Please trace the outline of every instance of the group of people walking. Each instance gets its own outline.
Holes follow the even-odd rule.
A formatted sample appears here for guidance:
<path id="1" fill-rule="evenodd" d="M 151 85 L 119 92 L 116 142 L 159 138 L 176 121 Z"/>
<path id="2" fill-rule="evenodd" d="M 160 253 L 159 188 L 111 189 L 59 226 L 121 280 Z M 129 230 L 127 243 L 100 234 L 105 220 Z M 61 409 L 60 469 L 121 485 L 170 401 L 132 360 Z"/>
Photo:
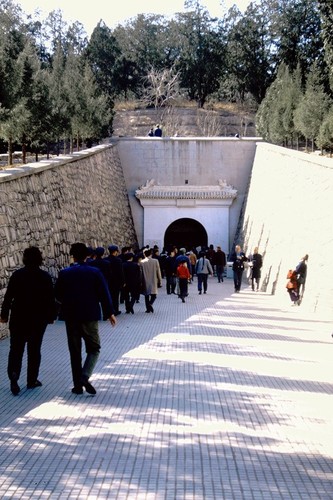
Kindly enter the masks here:
<path id="1" fill-rule="evenodd" d="M 188 293 L 188 283 L 192 281 L 194 272 L 198 277 L 198 290 L 207 292 L 207 275 L 213 273 L 212 265 L 204 251 L 197 256 L 193 251 L 186 255 L 185 249 L 178 250 L 174 246 L 162 262 L 157 248 L 145 247 L 135 254 L 130 247 L 123 247 L 120 252 L 118 245 L 109 245 L 107 257 L 103 247 L 91 248 L 79 242 L 71 245 L 70 252 L 71 264 L 60 271 L 54 284 L 50 274 L 42 269 L 43 257 L 39 248 L 34 246 L 26 248 L 23 253 L 23 267 L 13 272 L 9 280 L 1 309 L 0 322 L 5 323 L 9 322 L 10 342 L 7 371 L 10 382 L 10 388 L 13 395 L 18 395 L 21 389 L 19 384 L 25 347 L 27 346 L 27 389 L 33 389 L 42 386 L 42 382 L 38 379 L 41 360 L 41 347 L 46 327 L 57 319 L 65 321 L 73 384 L 72 393 L 79 395 L 85 390 L 88 394 L 96 394 L 96 390 L 89 381 L 98 359 L 101 348 L 98 323 L 102 319 L 115 326 L 117 322 L 116 318 L 121 312 L 119 308 L 123 302 L 127 314 L 134 314 L 134 306 L 139 301 L 140 295 L 144 295 L 146 313 L 154 313 L 153 305 L 156 299 L 158 290 L 162 285 L 162 270 L 166 280 L 167 293 L 177 293 L 183 303 Z M 84 344 L 86 355 L 82 360 L 82 344 Z"/>
<path id="2" fill-rule="evenodd" d="M 239 293 L 241 288 L 243 274 L 245 267 L 245 263 L 248 263 L 249 275 L 248 277 L 253 291 L 258 291 L 260 286 L 261 270 L 263 263 L 263 257 L 259 252 L 258 247 L 254 247 L 253 253 L 248 256 L 246 256 L 242 249 L 240 245 L 236 245 L 234 251 L 231 255 L 230 260 L 232 263 L 233 277 L 234 281 L 235 293 Z"/>
<path id="3" fill-rule="evenodd" d="M 9 280 L 1 310 L 0 323 L 9 323 L 10 345 L 7 370 L 12 394 L 17 395 L 20 391 L 19 381 L 24 351 L 27 344 L 27 389 L 33 389 L 43 385 L 38 378 L 41 359 L 41 347 L 46 327 L 57 319 L 65 321 L 73 382 L 72 394 L 83 394 L 84 389 L 88 394 L 95 394 L 96 390 L 89 381 L 98 359 L 101 347 L 98 322 L 103 319 L 113 326 L 117 323 L 116 316 L 121 315 L 120 304 L 124 304 L 126 314 L 134 314 L 135 305 L 144 295 L 146 314 L 154 313 L 154 305 L 164 277 L 167 295 L 176 294 L 184 304 L 188 293 L 188 287 L 196 274 L 198 295 L 207 293 L 209 275 L 216 276 L 218 283 L 223 283 L 226 263 L 226 256 L 220 246 L 191 250 L 172 248 L 160 254 L 158 247 L 151 248 L 147 246 L 135 253 L 131 247 L 124 247 L 120 250 L 117 245 L 109 245 L 107 256 L 104 247 L 90 248 L 79 242 L 73 244 L 70 249 L 71 264 L 60 271 L 54 284 L 49 273 L 41 269 L 43 257 L 38 247 L 27 247 L 23 254 L 23 267 L 13 272 Z M 261 269 L 263 260 L 256 247 L 248 257 L 238 244 L 228 260 L 232 261 L 235 292 L 240 292 L 245 262 L 249 265 L 252 290 L 259 290 Z M 291 275 L 288 288 L 292 301 L 300 301 L 306 278 L 306 254 Z M 86 349 L 86 358 L 82 359 L 82 343 Z"/>

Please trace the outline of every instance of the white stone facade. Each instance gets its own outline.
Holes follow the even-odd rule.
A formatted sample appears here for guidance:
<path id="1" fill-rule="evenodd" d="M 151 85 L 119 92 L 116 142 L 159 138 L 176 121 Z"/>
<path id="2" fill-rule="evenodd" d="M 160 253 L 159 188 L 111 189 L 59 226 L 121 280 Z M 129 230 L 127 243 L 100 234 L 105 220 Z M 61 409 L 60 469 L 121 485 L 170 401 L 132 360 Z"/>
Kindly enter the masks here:
<path id="1" fill-rule="evenodd" d="M 242 207 L 246 196 L 258 138 L 166 138 L 160 139 L 138 138 L 115 139 L 121 162 L 128 191 L 136 233 L 141 246 L 155 242 L 161 249 L 166 229 L 174 221 L 181 218 L 189 218 L 199 222 L 205 227 L 208 235 L 208 244 L 220 245 L 225 252 L 229 253 L 237 228 Z M 148 183 L 153 179 L 156 186 L 163 187 L 171 192 L 173 188 L 176 192 L 173 199 L 159 198 L 136 198 L 136 191 Z M 220 192 L 225 182 L 237 191 L 237 196 L 231 199 L 217 197 L 211 193 L 215 191 Z M 187 195 L 179 200 L 179 192 L 185 193 L 200 188 L 202 196 L 196 195 L 194 201 Z M 204 197 L 205 188 L 208 194 Z"/>
<path id="2" fill-rule="evenodd" d="M 178 219 L 188 218 L 199 222 L 206 230 L 209 244 L 219 245 L 223 248 L 229 248 L 229 209 L 233 201 L 237 196 L 237 191 L 222 180 L 217 186 L 157 186 L 152 179 L 144 186 L 137 190 L 135 194 L 144 209 L 144 239 L 145 243 L 163 248 L 164 244 L 164 235 L 171 224 Z"/>

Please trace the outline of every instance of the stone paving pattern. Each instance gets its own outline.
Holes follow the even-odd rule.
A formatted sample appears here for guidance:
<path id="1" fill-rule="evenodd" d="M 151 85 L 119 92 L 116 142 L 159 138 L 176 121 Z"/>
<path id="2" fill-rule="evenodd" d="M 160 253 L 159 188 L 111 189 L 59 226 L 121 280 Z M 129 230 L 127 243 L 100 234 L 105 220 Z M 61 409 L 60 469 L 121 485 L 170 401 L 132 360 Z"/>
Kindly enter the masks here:
<path id="1" fill-rule="evenodd" d="M 9 339 L 0 341 L 0 499 L 128 499 L 132 500 L 263 499 L 333 499 L 333 378 L 332 361 L 333 355 L 332 322 L 307 313 L 302 307 L 290 307 L 287 294 L 283 302 L 268 294 L 254 293 L 245 285 L 240 294 L 234 294 L 232 280 L 219 284 L 211 277 L 206 295 L 198 296 L 195 282 L 189 286 L 189 297 L 184 305 L 175 295 L 165 295 L 165 281 L 154 305 L 155 314 L 145 314 L 143 297 L 136 306 L 134 315 L 120 314 L 116 328 L 101 322 L 102 352 L 91 381 L 97 389 L 97 396 L 71 394 L 72 386 L 64 323 L 58 322 L 48 327 L 45 337 L 40 377 L 44 387 L 32 390 L 25 389 L 25 364 L 20 380 L 21 392 L 16 398 L 10 393 L 6 370 Z"/>

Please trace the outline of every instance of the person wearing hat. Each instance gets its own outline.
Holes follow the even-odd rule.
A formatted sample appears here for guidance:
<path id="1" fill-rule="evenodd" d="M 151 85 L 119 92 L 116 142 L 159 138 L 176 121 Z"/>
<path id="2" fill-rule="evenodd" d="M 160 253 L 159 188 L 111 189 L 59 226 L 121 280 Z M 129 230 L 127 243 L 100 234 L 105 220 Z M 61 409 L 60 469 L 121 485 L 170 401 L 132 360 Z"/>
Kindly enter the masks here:
<path id="1" fill-rule="evenodd" d="M 116 316 L 122 313 L 119 309 L 120 293 L 124 285 L 124 279 L 122 261 L 119 256 L 119 247 L 113 244 L 108 247 L 109 255 L 105 259 L 110 265 L 111 275 L 111 279 L 109 287 L 114 308 Z"/>
<path id="2" fill-rule="evenodd" d="M 86 245 L 78 242 L 72 245 L 70 251 L 74 264 L 60 271 L 55 286 L 55 297 L 61 305 L 59 319 L 65 320 L 74 386 L 72 390 L 72 394 L 83 394 L 83 387 L 88 394 L 96 394 L 96 390 L 89 381 L 99 356 L 101 346 L 100 341 L 98 323 L 101 319 L 101 311 L 104 320 L 108 320 L 112 326 L 116 325 L 116 320 L 110 294 L 105 278 L 99 269 L 92 267 L 87 261 L 88 253 Z M 82 339 L 84 342 L 87 355 L 82 367 Z"/>

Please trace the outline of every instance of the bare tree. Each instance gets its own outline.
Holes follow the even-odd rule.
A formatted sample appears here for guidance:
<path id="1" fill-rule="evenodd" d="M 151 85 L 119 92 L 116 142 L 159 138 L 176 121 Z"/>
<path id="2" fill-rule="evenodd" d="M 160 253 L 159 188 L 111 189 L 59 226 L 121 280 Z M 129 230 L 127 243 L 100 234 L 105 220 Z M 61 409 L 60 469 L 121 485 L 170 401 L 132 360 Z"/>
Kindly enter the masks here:
<path id="1" fill-rule="evenodd" d="M 161 70 L 157 70 L 152 67 L 145 79 L 142 93 L 141 101 L 147 106 L 154 106 L 156 112 L 157 118 L 162 118 L 164 108 L 169 107 L 174 105 L 181 95 L 179 84 L 179 73 L 172 68 L 166 68 Z"/>
<path id="2" fill-rule="evenodd" d="M 221 118 L 218 112 L 212 110 L 206 111 L 208 110 L 198 109 L 197 112 L 197 125 L 201 131 L 203 136 L 211 137 L 218 136 L 222 135 L 222 127 Z"/>

